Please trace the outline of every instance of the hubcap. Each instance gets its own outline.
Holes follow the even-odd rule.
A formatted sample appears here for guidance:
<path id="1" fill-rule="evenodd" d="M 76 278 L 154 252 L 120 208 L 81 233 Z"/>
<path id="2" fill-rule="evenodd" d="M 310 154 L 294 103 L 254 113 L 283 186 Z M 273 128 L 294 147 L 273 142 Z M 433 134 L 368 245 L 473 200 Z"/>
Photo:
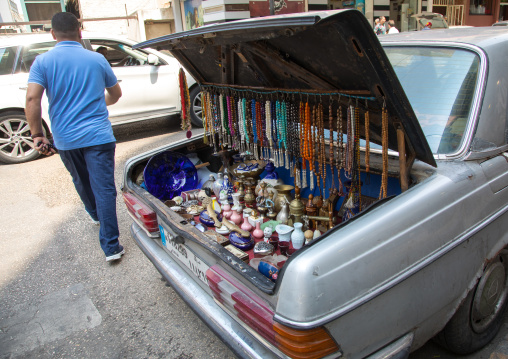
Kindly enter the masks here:
<path id="1" fill-rule="evenodd" d="M 478 333 L 482 332 L 494 321 L 498 314 L 502 310 L 507 298 L 506 271 L 502 263 L 498 262 L 490 264 L 486 270 L 479 283 L 473 300 L 471 315 L 471 325 L 473 330 Z"/>
<path id="2" fill-rule="evenodd" d="M 202 92 L 198 93 L 194 99 L 192 106 L 193 106 L 193 111 L 196 116 L 202 121 L 202 93 L 200 93 Z"/>
<path id="3" fill-rule="evenodd" d="M 27 120 L 13 118 L 11 119 L 6 119 L 0 123 L 0 151 L 3 156 L 14 158 L 23 158 L 31 155 L 34 151 L 34 143 L 30 136 L 30 132 Z"/>

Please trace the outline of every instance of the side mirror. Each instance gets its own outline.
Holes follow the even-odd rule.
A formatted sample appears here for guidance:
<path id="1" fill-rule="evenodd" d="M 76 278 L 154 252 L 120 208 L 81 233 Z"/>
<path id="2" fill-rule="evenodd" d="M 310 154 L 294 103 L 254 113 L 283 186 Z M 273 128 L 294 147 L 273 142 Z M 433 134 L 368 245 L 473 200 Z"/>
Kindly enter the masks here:
<path id="1" fill-rule="evenodd" d="M 147 60 L 148 64 L 155 66 L 159 65 L 160 63 L 159 59 L 156 55 L 152 54 L 148 54 Z"/>

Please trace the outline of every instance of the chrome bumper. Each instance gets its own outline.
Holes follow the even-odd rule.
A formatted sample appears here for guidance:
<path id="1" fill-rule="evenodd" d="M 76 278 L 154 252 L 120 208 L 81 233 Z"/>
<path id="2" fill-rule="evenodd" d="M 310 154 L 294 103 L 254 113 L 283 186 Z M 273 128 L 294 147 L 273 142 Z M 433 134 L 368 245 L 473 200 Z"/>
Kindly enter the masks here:
<path id="1" fill-rule="evenodd" d="M 153 239 L 148 237 L 144 231 L 134 222 L 131 227 L 131 233 L 137 244 L 143 252 L 178 294 L 213 332 L 240 358 L 280 358 L 269 350 L 243 328 L 217 305 L 211 296 L 207 293 L 176 263 L 171 258 Z"/>

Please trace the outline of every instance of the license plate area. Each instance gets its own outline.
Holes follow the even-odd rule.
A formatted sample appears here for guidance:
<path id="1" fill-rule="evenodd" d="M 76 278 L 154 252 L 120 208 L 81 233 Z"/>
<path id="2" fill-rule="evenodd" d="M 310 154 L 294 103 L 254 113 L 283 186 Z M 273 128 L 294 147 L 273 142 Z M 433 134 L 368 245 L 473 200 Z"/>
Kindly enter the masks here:
<path id="1" fill-rule="evenodd" d="M 187 245 L 176 242 L 172 233 L 161 225 L 159 225 L 162 243 L 165 249 L 182 264 L 190 270 L 195 277 L 208 286 L 206 275 L 206 272 L 210 267 L 190 249 Z"/>

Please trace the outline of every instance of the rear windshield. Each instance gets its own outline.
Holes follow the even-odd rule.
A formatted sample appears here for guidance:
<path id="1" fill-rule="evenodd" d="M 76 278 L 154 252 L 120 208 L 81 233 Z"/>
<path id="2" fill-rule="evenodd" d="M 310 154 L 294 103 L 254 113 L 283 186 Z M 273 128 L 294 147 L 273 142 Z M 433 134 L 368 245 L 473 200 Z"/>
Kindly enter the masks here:
<path id="1" fill-rule="evenodd" d="M 403 88 L 415 112 L 432 152 L 436 154 L 449 154 L 457 151 L 461 144 L 471 109 L 479 71 L 479 58 L 477 54 L 467 50 L 432 47 L 402 47 L 388 46 L 384 48 Z"/>

